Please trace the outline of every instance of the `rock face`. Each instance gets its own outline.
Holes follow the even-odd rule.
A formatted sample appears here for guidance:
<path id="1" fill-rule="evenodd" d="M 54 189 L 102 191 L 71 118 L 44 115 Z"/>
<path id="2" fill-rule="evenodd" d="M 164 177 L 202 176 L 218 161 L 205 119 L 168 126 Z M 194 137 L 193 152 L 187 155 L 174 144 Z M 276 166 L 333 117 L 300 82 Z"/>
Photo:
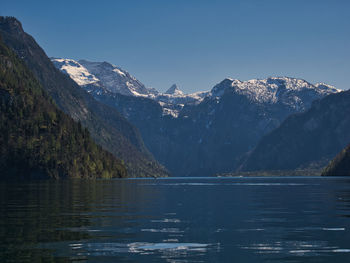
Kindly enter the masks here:
<path id="1" fill-rule="evenodd" d="M 312 84 L 304 80 L 285 77 L 278 77 L 256 80 L 243 81 L 232 79 L 225 79 L 208 92 L 199 92 L 185 95 L 178 87 L 173 85 L 165 94 L 154 91 L 140 93 L 120 92 L 115 90 L 127 87 L 125 85 L 113 88 L 109 87 L 101 81 L 97 74 L 93 75 L 101 82 L 81 86 L 86 89 L 99 101 L 117 109 L 130 121 L 139 128 L 147 146 L 157 159 L 163 164 L 175 175 L 209 175 L 215 173 L 232 171 L 239 167 L 248 152 L 252 150 L 263 136 L 279 126 L 285 118 L 291 114 L 302 112 L 310 108 L 313 101 L 339 91 L 333 87 L 325 84 Z M 94 73 L 88 70 L 89 74 Z M 62 66 L 57 66 L 62 70 Z"/>
<path id="2" fill-rule="evenodd" d="M 262 138 L 258 145 L 252 152 L 247 160 L 242 167 L 242 170 L 250 171 L 255 170 L 280 170 L 301 168 L 308 167 L 322 167 L 330 160 L 350 142 L 350 91 L 346 91 L 335 94 L 332 94 L 319 101 L 315 101 L 310 109 L 303 113 L 293 115 L 289 117 L 276 129 Z"/>
<path id="3" fill-rule="evenodd" d="M 43 87 L 54 100 L 58 107 L 77 121 L 80 121 L 83 126 L 88 128 L 91 135 L 96 142 L 103 147 L 125 162 L 130 176 L 154 176 L 167 174 L 167 171 L 160 165 L 155 160 L 144 145 L 139 131 L 114 109 L 98 102 L 75 82 L 86 85 L 86 83 L 94 84 L 95 80 L 87 71 L 80 73 L 75 72 L 75 76 L 71 78 L 57 70 L 45 53 L 30 35 L 24 32 L 20 22 L 14 18 L 10 17 L 0 17 L 0 34 L 5 44 L 11 48 L 25 63 L 39 81 Z M 75 64 L 71 60 L 70 63 Z M 77 81 L 81 78 L 81 82 Z"/>

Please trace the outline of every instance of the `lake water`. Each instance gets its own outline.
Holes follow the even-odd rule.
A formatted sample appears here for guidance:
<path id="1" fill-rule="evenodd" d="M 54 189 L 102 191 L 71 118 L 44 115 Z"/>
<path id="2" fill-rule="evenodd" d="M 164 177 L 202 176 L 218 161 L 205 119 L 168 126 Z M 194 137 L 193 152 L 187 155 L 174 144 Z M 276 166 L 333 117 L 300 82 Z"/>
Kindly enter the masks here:
<path id="1" fill-rule="evenodd" d="M 350 178 L 271 178 L 203 178 L 100 180 L 94 181 L 72 180 L 30 182 L 22 183 L 0 183 L 0 254 L 1 262 L 65 262 L 333 262 L 350 262 Z"/>

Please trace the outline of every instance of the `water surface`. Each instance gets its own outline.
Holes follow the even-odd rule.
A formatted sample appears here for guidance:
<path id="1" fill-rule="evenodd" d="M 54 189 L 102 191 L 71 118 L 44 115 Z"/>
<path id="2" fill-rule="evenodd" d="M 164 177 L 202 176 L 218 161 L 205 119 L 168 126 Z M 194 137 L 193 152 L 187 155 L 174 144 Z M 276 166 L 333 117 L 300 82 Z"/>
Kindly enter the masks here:
<path id="1" fill-rule="evenodd" d="M 0 254 L 1 262 L 84 262 L 346 262 L 350 260 L 350 178 L 331 178 L 301 177 L 295 178 L 266 177 L 262 178 L 189 178 L 108 180 L 86 181 L 82 180 L 60 181 L 46 181 L 19 183 L 0 183 Z"/>

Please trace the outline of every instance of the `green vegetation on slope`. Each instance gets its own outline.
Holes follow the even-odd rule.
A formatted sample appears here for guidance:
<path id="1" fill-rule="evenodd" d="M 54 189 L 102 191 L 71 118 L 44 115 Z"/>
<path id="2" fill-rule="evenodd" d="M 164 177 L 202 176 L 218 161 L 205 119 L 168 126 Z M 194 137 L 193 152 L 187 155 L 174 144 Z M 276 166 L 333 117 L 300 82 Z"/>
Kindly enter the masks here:
<path id="1" fill-rule="evenodd" d="M 324 170 L 322 173 L 323 176 L 350 176 L 350 145 L 349 145 L 338 154 L 330 163 Z"/>
<path id="2" fill-rule="evenodd" d="M 87 129 L 82 126 L 57 108 L 50 97 L 44 91 L 37 80 L 12 51 L 7 48 L 0 38 L 0 160 L 0 178 L 11 178 L 16 176 L 27 177 L 87 177 L 94 178 L 99 177 L 106 178 L 126 176 L 125 166 L 112 155 L 93 142 Z"/>

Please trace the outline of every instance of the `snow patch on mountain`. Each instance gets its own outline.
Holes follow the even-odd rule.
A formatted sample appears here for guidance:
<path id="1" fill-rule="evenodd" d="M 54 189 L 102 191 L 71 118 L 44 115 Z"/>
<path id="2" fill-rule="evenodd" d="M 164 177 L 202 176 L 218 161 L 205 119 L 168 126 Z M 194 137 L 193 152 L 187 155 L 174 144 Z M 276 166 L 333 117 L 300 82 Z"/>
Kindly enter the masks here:
<path id="1" fill-rule="evenodd" d="M 239 81 L 241 80 L 227 78 L 213 88 L 208 96 L 214 98 L 219 98 L 228 92 L 232 92 L 238 94 L 246 96 L 251 100 L 257 103 L 268 103 L 272 104 L 277 103 L 282 103 L 297 107 L 302 101 L 302 97 L 313 97 L 314 100 L 332 93 L 340 92 L 342 90 L 339 90 L 330 85 L 322 83 L 318 83 L 314 85 L 302 79 L 286 77 L 271 77 L 266 79 L 254 79 L 246 81 Z"/>
<path id="2" fill-rule="evenodd" d="M 174 117 L 178 117 L 179 113 L 183 109 L 184 105 L 188 105 L 190 104 L 195 105 L 200 103 L 209 93 L 210 92 L 199 92 L 188 94 L 183 93 L 176 84 L 174 84 L 164 93 L 160 93 L 156 96 L 153 99 L 159 102 L 163 109 L 163 115 L 170 115 Z"/>
<path id="3" fill-rule="evenodd" d="M 76 61 L 72 59 L 68 59 L 52 58 L 51 60 L 55 66 L 63 72 L 70 76 L 78 85 L 82 86 L 97 83 L 99 80 L 96 76 L 92 74 L 82 65 Z"/>
<path id="4" fill-rule="evenodd" d="M 156 90 L 146 88 L 143 84 L 134 77 L 124 70 L 114 65 L 107 62 L 92 62 L 85 60 L 81 60 L 77 61 L 82 65 L 92 74 L 96 76 L 99 80 L 99 84 L 107 90 L 113 93 L 119 93 L 124 95 L 135 96 L 141 96 L 146 97 L 150 96 L 154 96 L 158 93 L 154 91 Z"/>

